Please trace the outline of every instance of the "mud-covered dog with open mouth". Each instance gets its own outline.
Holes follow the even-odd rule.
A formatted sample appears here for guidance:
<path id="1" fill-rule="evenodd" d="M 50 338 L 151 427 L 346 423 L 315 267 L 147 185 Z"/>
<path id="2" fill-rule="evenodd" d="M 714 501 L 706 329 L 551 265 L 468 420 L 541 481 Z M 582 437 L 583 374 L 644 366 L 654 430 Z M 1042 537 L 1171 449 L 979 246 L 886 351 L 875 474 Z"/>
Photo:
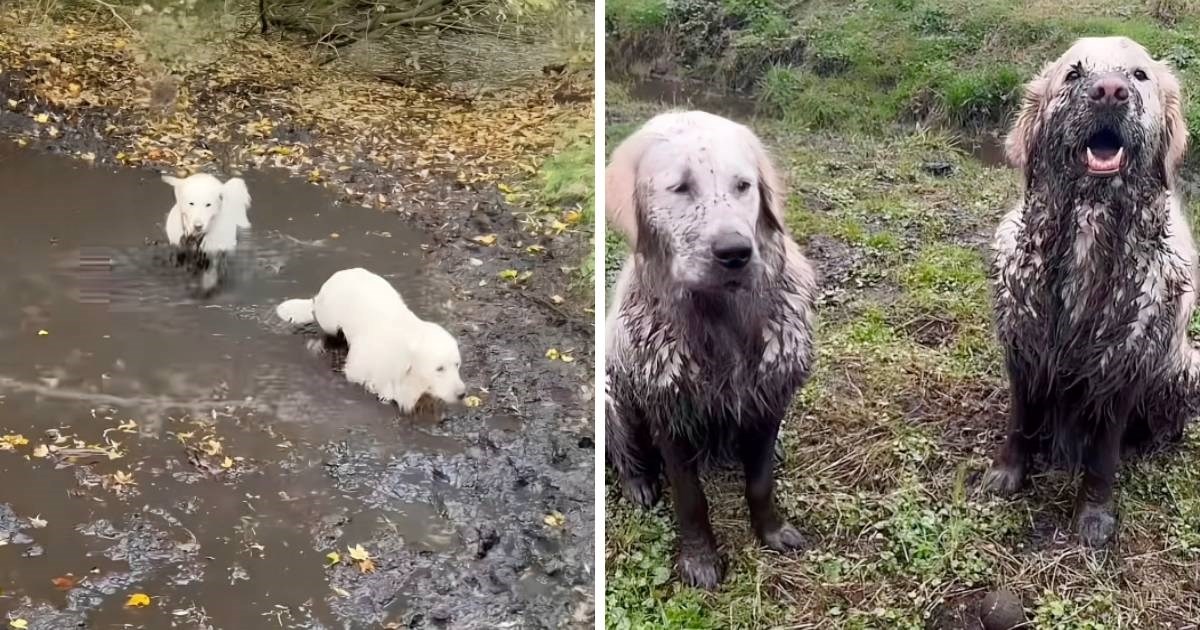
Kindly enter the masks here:
<path id="1" fill-rule="evenodd" d="M 1186 333 L 1195 304 L 1196 250 L 1175 184 L 1187 137 L 1178 82 L 1166 65 L 1155 60 L 1139 44 L 1125 37 L 1082 38 L 1028 84 L 1022 109 L 1005 143 L 1010 162 L 1022 172 L 1024 185 L 1020 203 L 1002 219 L 994 243 L 993 280 L 996 324 L 1010 381 L 1011 409 L 1006 440 L 981 482 L 985 488 L 1005 494 L 1020 488 L 1035 453 L 1046 453 L 1052 461 L 1084 474 L 1076 499 L 1076 529 L 1083 543 L 1096 547 L 1109 542 L 1116 530 L 1114 484 L 1123 449 L 1153 446 L 1176 439 L 1195 410 L 1200 360 Z"/>
<path id="2" fill-rule="evenodd" d="M 633 243 L 633 253 L 620 273 L 606 327 L 606 458 L 618 475 L 626 498 L 647 507 L 660 497 L 660 473 L 664 471 L 671 485 L 680 540 L 677 569 L 685 583 L 714 589 L 724 572 L 699 475 L 706 463 L 740 461 L 746 476 L 745 493 L 753 529 L 762 544 L 781 552 L 801 547 L 804 538 L 780 514 L 774 499 L 774 448 L 781 424 L 794 395 L 809 373 L 812 360 L 812 314 L 815 284 L 813 271 L 781 223 L 785 197 L 774 169 L 760 141 L 747 127 L 704 112 L 676 112 L 656 116 L 615 150 L 606 174 L 606 209 L 610 222 Z"/>

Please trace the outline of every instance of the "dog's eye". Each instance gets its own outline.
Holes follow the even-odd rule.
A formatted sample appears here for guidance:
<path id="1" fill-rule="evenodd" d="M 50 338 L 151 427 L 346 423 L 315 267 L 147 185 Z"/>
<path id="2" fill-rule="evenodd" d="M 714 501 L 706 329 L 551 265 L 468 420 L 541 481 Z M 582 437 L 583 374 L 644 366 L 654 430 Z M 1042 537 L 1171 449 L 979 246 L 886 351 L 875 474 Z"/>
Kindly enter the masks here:
<path id="1" fill-rule="evenodd" d="M 749 181 L 745 180 L 740 180 L 736 185 L 736 190 L 740 193 L 745 193 L 750 189 L 751 185 Z"/>
<path id="2" fill-rule="evenodd" d="M 687 182 L 681 182 L 681 183 L 668 187 L 669 191 L 680 194 L 685 194 L 689 192 L 690 188 Z"/>
<path id="3" fill-rule="evenodd" d="M 1079 80 L 1081 76 L 1080 70 L 1073 69 L 1066 75 L 1065 80 L 1068 82 L 1073 82 Z"/>
<path id="4" fill-rule="evenodd" d="M 1143 70 L 1139 69 L 1134 71 L 1133 76 L 1139 81 L 1148 81 L 1148 74 Z"/>

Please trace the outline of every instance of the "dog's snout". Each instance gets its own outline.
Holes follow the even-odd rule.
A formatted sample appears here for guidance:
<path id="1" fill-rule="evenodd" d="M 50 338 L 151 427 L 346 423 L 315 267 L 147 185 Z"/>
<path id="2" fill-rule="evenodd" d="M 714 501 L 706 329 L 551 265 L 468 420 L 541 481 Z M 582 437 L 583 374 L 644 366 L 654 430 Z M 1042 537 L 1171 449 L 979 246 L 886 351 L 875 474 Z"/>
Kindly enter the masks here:
<path id="1" fill-rule="evenodd" d="M 712 244 L 712 254 L 722 266 L 731 269 L 737 269 L 745 266 L 750 260 L 753 254 L 753 245 L 749 238 L 738 234 L 731 234 L 718 237 Z"/>
<path id="2" fill-rule="evenodd" d="M 1110 106 L 1122 105 L 1128 101 L 1130 94 L 1130 85 L 1127 79 L 1122 75 L 1114 73 L 1098 78 L 1088 90 L 1088 95 L 1092 102 L 1099 105 Z"/>

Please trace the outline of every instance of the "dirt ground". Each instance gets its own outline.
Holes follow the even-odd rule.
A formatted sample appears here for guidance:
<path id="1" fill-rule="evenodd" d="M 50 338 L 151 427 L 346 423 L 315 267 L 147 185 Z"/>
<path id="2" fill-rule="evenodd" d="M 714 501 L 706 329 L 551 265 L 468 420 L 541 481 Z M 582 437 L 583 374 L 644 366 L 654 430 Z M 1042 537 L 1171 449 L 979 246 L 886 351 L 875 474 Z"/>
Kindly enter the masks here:
<path id="1" fill-rule="evenodd" d="M 140 305 L 107 320 L 116 339 L 125 323 L 151 331 L 138 364 L 103 345 L 84 302 L 54 284 L 63 276 L 18 266 L 9 294 L 22 302 L 19 316 L 0 323 L 6 351 L 0 374 L 0 467 L 9 489 L 0 496 L 0 612 L 15 627 L 47 629 L 121 623 L 136 627 L 519 627 L 591 626 L 593 603 L 593 352 L 590 284 L 578 282 L 580 262 L 591 247 L 580 207 L 539 207 L 532 183 L 544 159 L 591 125 L 591 94 L 574 78 L 551 74 L 534 83 L 480 97 L 401 87 L 322 68 L 288 42 L 254 37 L 223 42 L 208 63 L 167 69 L 119 25 L 63 22 L 31 26 L 25 15 L 0 12 L 0 141 L 10 144 L 0 161 L 74 174 L 95 198 L 152 199 L 141 219 L 81 224 L 59 236 L 39 232 L 32 208 L 55 190 L 23 178 L 25 196 L 4 201 L 0 229 L 28 241 L 29 261 L 93 260 L 98 245 L 111 275 L 141 283 L 131 288 Z M 270 301 L 319 278 L 318 267 L 290 273 L 307 255 L 332 265 L 362 265 L 385 271 L 421 311 L 455 330 L 474 404 L 437 421 L 399 419 L 346 384 L 296 336 L 270 322 Z M 251 213 L 260 256 L 247 281 L 225 297 L 203 300 L 182 292 L 167 272 L 133 273 L 157 265 L 156 222 L 169 206 L 169 193 L 154 171 L 177 170 L 245 174 L 256 197 Z M 265 381 L 245 367 L 271 358 L 319 367 L 294 378 L 286 370 Z M 229 341 L 174 342 L 188 325 L 227 326 Z M 36 347 L 37 338 L 62 345 Z"/>

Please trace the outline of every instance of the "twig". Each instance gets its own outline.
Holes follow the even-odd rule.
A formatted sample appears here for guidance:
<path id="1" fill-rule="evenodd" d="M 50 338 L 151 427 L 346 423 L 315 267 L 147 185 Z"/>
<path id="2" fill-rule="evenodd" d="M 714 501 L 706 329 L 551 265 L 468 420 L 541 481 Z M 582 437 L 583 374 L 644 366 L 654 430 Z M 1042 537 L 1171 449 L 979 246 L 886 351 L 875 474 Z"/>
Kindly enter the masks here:
<path id="1" fill-rule="evenodd" d="M 115 6 L 102 0 L 91 0 L 96 4 L 100 5 L 108 9 L 114 17 L 123 24 L 126 28 L 132 32 L 136 32 L 130 24 L 123 18 L 119 14 Z"/>

